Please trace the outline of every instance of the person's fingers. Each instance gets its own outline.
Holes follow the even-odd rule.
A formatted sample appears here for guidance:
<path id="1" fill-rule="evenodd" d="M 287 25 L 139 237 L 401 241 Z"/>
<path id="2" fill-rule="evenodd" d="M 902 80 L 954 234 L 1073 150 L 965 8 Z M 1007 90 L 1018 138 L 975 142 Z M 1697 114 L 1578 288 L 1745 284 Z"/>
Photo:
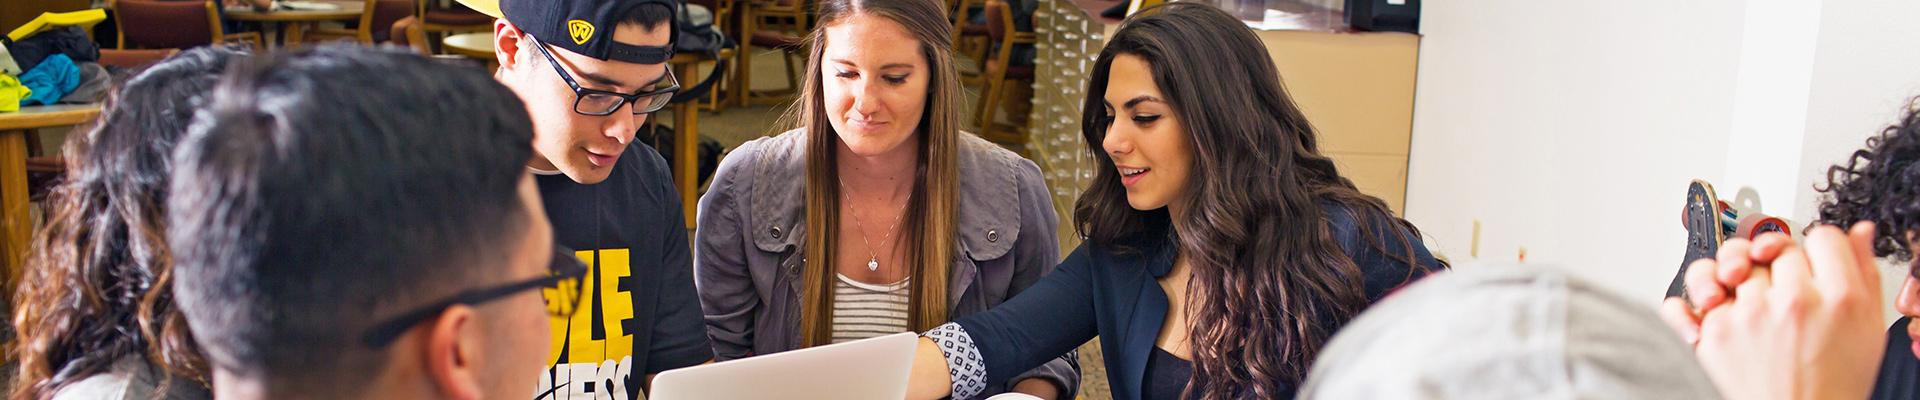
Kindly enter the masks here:
<path id="1" fill-rule="evenodd" d="M 1768 293 L 1774 285 L 1773 280 L 1774 272 L 1771 267 L 1756 268 L 1745 281 L 1732 289 L 1731 297 L 1738 303 L 1749 303 L 1740 299 L 1760 299 Z M 1798 249 L 1788 249 L 1787 255 L 1797 254 Z M 1703 316 L 1708 311 L 1701 311 Z M 1758 304 L 1762 302 L 1756 301 L 1752 303 Z"/>
<path id="2" fill-rule="evenodd" d="M 1683 299 L 1675 297 L 1670 297 L 1665 299 L 1658 312 L 1663 321 L 1684 341 L 1691 346 L 1697 345 L 1699 341 L 1699 320 Z"/>
<path id="3" fill-rule="evenodd" d="M 1853 225 L 1848 232 L 1849 240 L 1852 245 L 1854 255 L 1859 265 L 1860 272 L 1866 285 L 1875 288 L 1880 288 L 1880 275 L 1876 256 L 1873 249 L 1873 242 L 1877 233 L 1877 227 L 1875 223 L 1868 221 L 1862 221 Z"/>
<path id="4" fill-rule="evenodd" d="M 1794 244 L 1792 238 L 1784 233 L 1770 232 L 1761 235 L 1752 241 L 1748 256 L 1756 263 L 1765 265 L 1775 259 L 1785 248 Z"/>
<path id="5" fill-rule="evenodd" d="M 1763 273 L 1769 275 L 1773 291 L 1789 295 L 1796 291 L 1804 290 L 1811 281 L 1815 279 L 1813 270 L 1802 255 L 1803 250 L 1789 243 L 1782 246 L 1776 255 L 1764 265 L 1768 266 L 1764 272 L 1755 272 L 1755 274 Z"/>
<path id="6" fill-rule="evenodd" d="M 1737 287 L 1751 272 L 1754 262 L 1749 255 L 1750 243 L 1743 239 L 1731 239 L 1722 243 L 1716 255 L 1714 276 L 1721 287 L 1726 288 Z"/>
<path id="7" fill-rule="evenodd" d="M 1821 225 L 1809 230 L 1805 239 L 1804 247 L 1814 282 L 1825 293 L 1839 294 L 1863 289 L 1866 283 L 1859 261 L 1854 255 L 1854 246 L 1847 234 L 1837 227 L 1826 225 Z"/>
<path id="8" fill-rule="evenodd" d="M 1728 294 L 1725 288 L 1715 280 L 1716 261 L 1711 259 L 1700 259 L 1689 265 L 1683 277 L 1687 293 L 1693 309 L 1703 313 L 1723 302 Z"/>

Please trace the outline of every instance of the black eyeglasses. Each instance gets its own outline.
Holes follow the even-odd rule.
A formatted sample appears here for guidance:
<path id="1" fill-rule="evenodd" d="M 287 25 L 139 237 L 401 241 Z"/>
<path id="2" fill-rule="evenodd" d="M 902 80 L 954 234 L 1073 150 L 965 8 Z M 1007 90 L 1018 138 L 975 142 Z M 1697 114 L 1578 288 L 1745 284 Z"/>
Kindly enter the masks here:
<path id="1" fill-rule="evenodd" d="M 680 83 L 669 68 L 656 86 L 665 86 L 654 90 L 630 94 L 583 88 L 547 49 L 546 45 L 531 35 L 525 35 L 546 59 L 559 76 L 565 81 L 576 94 L 576 100 L 573 108 L 576 113 L 592 116 L 605 116 L 613 114 L 628 103 L 634 103 L 632 113 L 637 115 L 655 112 L 665 107 L 670 101 L 674 93 L 680 89 Z"/>
<path id="2" fill-rule="evenodd" d="M 385 322 L 372 326 L 363 337 L 363 343 L 375 349 L 382 348 L 396 340 L 410 328 L 456 304 L 475 305 L 507 297 L 530 289 L 541 289 L 549 316 L 570 319 L 579 302 L 583 288 L 580 281 L 588 272 L 588 267 L 575 258 L 572 251 L 556 245 L 549 264 L 550 275 L 492 287 L 468 290 L 451 297 L 408 312 Z"/>

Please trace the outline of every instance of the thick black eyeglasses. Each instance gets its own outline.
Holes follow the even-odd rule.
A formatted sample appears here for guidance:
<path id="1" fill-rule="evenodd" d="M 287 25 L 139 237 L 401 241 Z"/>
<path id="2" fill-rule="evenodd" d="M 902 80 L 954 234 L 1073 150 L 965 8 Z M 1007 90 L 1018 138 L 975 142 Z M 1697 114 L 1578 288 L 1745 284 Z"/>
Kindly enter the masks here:
<path id="1" fill-rule="evenodd" d="M 531 35 L 525 35 L 546 59 L 559 76 L 565 81 L 576 94 L 576 100 L 573 106 L 575 113 L 592 116 L 609 116 L 628 103 L 634 103 L 632 113 L 637 115 L 655 112 L 669 104 L 674 93 L 680 89 L 680 83 L 669 68 L 654 90 L 630 94 L 583 88 L 547 49 L 546 45 Z"/>
<path id="2" fill-rule="evenodd" d="M 364 344 L 375 349 L 382 348 L 397 339 L 412 327 L 456 304 L 475 305 L 507 297 L 530 289 L 541 289 L 549 316 L 570 319 L 580 300 L 582 291 L 581 278 L 588 274 L 588 267 L 575 258 L 572 251 L 556 245 L 549 266 L 550 272 L 549 276 L 537 278 L 491 287 L 467 290 L 449 298 L 424 306 L 373 326 L 362 338 Z"/>

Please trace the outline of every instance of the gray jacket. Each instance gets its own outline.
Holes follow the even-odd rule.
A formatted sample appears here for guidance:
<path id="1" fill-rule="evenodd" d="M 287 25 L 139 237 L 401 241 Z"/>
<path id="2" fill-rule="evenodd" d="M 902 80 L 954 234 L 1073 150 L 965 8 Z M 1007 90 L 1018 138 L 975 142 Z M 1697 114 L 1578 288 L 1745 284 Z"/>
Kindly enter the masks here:
<path id="1" fill-rule="evenodd" d="M 800 348 L 799 326 L 805 228 L 805 130 L 795 130 L 742 144 L 723 160 L 699 205 L 694 262 L 697 285 L 717 360 L 721 361 Z M 960 194 L 957 227 L 961 234 L 950 274 L 950 317 L 957 318 L 990 309 L 1032 285 L 1058 262 L 1057 218 L 1038 167 L 1032 162 L 968 133 L 961 136 L 959 148 Z M 1049 378 L 1064 385 L 1063 398 L 1073 398 L 1080 377 L 1075 353 L 1069 353 L 987 391 L 995 394 L 1028 377 Z"/>

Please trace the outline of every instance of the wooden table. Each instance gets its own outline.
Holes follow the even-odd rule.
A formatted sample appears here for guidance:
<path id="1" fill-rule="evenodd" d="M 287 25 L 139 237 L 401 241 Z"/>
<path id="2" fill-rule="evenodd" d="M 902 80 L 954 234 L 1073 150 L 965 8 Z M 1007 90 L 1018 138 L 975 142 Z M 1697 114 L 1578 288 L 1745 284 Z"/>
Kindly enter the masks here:
<path id="1" fill-rule="evenodd" d="M 447 36 L 443 39 L 443 48 L 449 52 L 487 61 L 492 61 L 496 60 L 493 43 L 493 32 L 476 32 L 451 35 Z"/>
<path id="2" fill-rule="evenodd" d="M 498 69 L 498 60 L 495 56 L 493 42 L 494 37 L 492 32 L 476 32 L 451 35 L 447 36 L 442 40 L 443 48 L 446 52 L 475 59 L 481 62 L 490 74 Z"/>
<path id="3" fill-rule="evenodd" d="M 694 228 L 697 214 L 698 177 L 697 172 L 698 150 L 698 99 L 685 99 L 672 105 L 675 137 L 673 153 L 675 157 L 671 167 L 676 187 L 681 196 L 685 226 L 689 229 Z M 469 33 L 447 36 L 442 44 L 451 52 L 471 57 L 489 60 L 489 66 L 496 60 L 493 50 L 491 33 Z M 704 54 L 678 53 L 667 62 L 683 85 L 691 85 L 697 82 L 698 66 L 701 62 L 714 62 L 714 57 Z M 669 149 L 655 149 L 664 153 Z"/>
<path id="4" fill-rule="evenodd" d="M 336 5 L 337 9 L 327 10 L 277 10 L 259 11 L 249 6 L 238 6 L 225 8 L 225 18 L 238 21 L 270 22 L 282 23 L 281 43 L 289 47 L 297 47 L 301 41 L 306 26 L 327 21 L 351 21 L 360 19 L 364 11 L 365 2 L 361 1 L 331 0 L 308 1 Z"/>
<path id="5" fill-rule="evenodd" d="M 17 282 L 23 259 L 31 240 L 32 222 L 30 212 L 26 166 L 27 152 L 27 132 L 34 129 L 85 124 L 94 121 L 102 110 L 97 104 L 22 107 L 18 112 L 0 113 L 0 235 L 4 235 L 4 241 L 0 241 L 0 253 L 10 282 Z"/>

